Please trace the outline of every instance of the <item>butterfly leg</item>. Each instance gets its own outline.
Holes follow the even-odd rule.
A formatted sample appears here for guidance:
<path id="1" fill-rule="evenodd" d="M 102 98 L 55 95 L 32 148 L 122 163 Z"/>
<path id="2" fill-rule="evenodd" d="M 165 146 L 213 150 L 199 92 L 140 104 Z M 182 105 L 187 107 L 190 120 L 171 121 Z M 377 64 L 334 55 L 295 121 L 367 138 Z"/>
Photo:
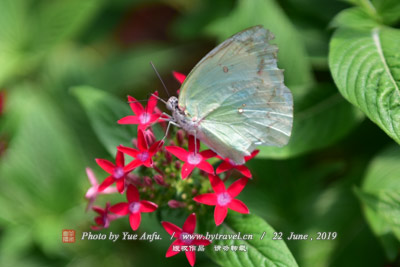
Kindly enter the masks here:
<path id="1" fill-rule="evenodd" d="M 168 123 L 166 131 L 164 137 L 162 139 L 163 142 L 167 136 L 169 132 L 170 126 L 171 124 L 175 126 L 180 127 L 180 126 L 173 121 L 169 120 Z"/>

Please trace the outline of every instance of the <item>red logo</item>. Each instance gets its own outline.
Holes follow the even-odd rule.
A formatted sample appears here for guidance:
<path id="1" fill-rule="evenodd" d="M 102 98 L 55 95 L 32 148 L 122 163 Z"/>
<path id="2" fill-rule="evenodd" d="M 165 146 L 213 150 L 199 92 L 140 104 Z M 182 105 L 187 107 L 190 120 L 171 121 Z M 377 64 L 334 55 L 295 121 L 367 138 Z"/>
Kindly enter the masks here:
<path id="1" fill-rule="evenodd" d="M 75 243 L 75 230 L 65 229 L 62 232 L 62 242 L 65 243 Z"/>

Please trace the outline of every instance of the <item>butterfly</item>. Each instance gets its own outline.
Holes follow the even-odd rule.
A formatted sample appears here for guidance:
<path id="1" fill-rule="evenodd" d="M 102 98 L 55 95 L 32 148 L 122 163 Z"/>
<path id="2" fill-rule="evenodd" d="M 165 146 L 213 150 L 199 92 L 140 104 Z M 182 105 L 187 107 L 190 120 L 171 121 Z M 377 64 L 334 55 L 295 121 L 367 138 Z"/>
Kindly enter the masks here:
<path id="1" fill-rule="evenodd" d="M 172 113 L 171 122 L 197 138 L 222 157 L 231 159 L 235 164 L 244 164 L 244 157 L 249 155 L 258 145 L 273 146 L 282 146 L 287 144 L 290 138 L 293 120 L 293 100 L 291 92 L 284 84 L 283 70 L 277 68 L 277 46 L 269 43 L 275 36 L 261 26 L 254 26 L 238 33 L 226 40 L 211 51 L 195 66 L 182 84 L 178 98 L 173 96 L 168 99 L 166 106 Z"/>

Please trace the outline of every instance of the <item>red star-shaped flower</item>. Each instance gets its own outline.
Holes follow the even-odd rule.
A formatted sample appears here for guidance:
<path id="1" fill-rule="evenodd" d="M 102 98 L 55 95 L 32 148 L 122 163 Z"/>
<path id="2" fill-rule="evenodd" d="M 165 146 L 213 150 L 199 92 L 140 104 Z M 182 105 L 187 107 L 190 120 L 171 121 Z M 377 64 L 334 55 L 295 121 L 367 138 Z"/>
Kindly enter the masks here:
<path id="1" fill-rule="evenodd" d="M 118 121 L 119 124 L 139 124 L 138 128 L 143 130 L 158 120 L 160 116 L 160 112 L 154 112 L 156 107 L 157 101 L 158 92 L 154 92 L 156 93 L 152 94 L 148 101 L 146 108 L 143 107 L 134 97 L 128 96 L 128 100 L 131 108 L 135 115 L 130 115 L 123 118 Z"/>
<path id="2" fill-rule="evenodd" d="M 173 71 L 173 75 L 177 81 L 181 84 L 183 83 L 186 78 L 186 75 L 183 74 L 178 72 Z M 177 93 L 179 96 L 180 91 L 178 88 Z"/>
<path id="3" fill-rule="evenodd" d="M 197 143 L 196 151 L 195 152 L 194 137 L 189 135 L 189 151 L 177 146 L 166 146 L 166 150 L 174 155 L 181 160 L 185 162 L 181 169 L 181 173 L 182 179 L 187 178 L 191 173 L 195 167 L 196 167 L 208 173 L 213 174 L 214 170 L 211 164 L 206 161 L 208 159 L 217 155 L 211 150 L 207 150 L 199 152 L 200 145 L 200 141 L 196 139 Z"/>
<path id="4" fill-rule="evenodd" d="M 249 211 L 246 205 L 241 201 L 234 198 L 242 191 L 246 184 L 249 178 L 242 178 L 238 180 L 231 184 L 227 190 L 226 189 L 224 184 L 218 176 L 209 175 L 210 182 L 213 189 L 215 193 L 208 193 L 196 196 L 192 199 L 197 202 L 208 205 L 215 205 L 214 216 L 215 222 L 217 226 L 221 224 L 224 220 L 228 212 L 228 208 L 241 213 L 248 214 Z"/>
<path id="5" fill-rule="evenodd" d="M 182 229 L 175 225 L 169 222 L 162 222 L 164 229 L 172 236 L 176 238 L 167 250 L 166 257 L 170 257 L 178 254 L 181 250 L 181 246 L 187 246 L 185 247 L 196 246 L 201 246 L 199 245 L 205 246 L 209 245 L 211 242 L 201 235 L 197 234 L 193 234 L 196 226 L 196 213 L 192 213 L 186 220 L 183 225 Z M 185 252 L 187 258 L 191 266 L 194 266 L 195 262 L 195 251 L 191 251 L 188 248 Z"/>
<path id="6" fill-rule="evenodd" d="M 238 170 L 240 173 L 249 178 L 252 178 L 252 175 L 249 169 L 244 165 L 237 165 L 235 162 L 228 158 L 224 159 L 218 156 L 220 158 L 224 160 L 218 167 L 216 171 L 216 174 L 220 174 L 221 173 L 229 170 L 234 169 Z M 259 152 L 259 150 L 255 150 L 250 154 L 252 155 L 244 157 L 245 162 L 246 162 L 255 157 Z"/>
<path id="7" fill-rule="evenodd" d="M 95 218 L 95 223 L 98 225 L 90 227 L 94 230 L 99 230 L 110 227 L 109 226 L 111 221 L 116 219 L 120 217 L 120 216 L 109 213 L 110 209 L 110 203 L 107 203 L 105 209 L 103 209 L 97 206 L 93 206 L 92 209 L 100 215 L 96 217 Z"/>
<path id="8" fill-rule="evenodd" d="M 186 75 L 183 74 L 175 71 L 173 71 L 173 75 L 178 82 L 182 84 L 186 78 Z"/>
<path id="9" fill-rule="evenodd" d="M 118 150 L 135 158 L 135 159 L 126 166 L 127 170 L 132 170 L 137 167 L 143 165 L 147 167 L 152 167 L 153 163 L 152 158 L 162 146 L 163 141 L 158 141 L 154 143 L 149 147 L 142 130 L 138 129 L 137 142 L 137 146 L 139 150 L 133 148 L 127 147 L 121 145 L 117 147 Z"/>
<path id="10" fill-rule="evenodd" d="M 129 219 L 132 230 L 136 231 L 140 225 L 141 219 L 141 213 L 144 212 L 144 213 L 153 212 L 158 208 L 157 204 L 149 201 L 144 200 L 140 200 L 139 193 L 138 189 L 134 185 L 129 185 L 127 190 L 127 194 L 126 194 L 128 202 L 124 202 L 118 203 L 114 205 L 110 208 L 110 211 L 119 215 L 123 216 L 129 214 Z"/>
<path id="11" fill-rule="evenodd" d="M 124 154 L 122 152 L 118 151 L 117 150 L 115 165 L 109 161 L 104 159 L 96 159 L 97 164 L 104 170 L 108 173 L 110 174 L 100 185 L 98 189 L 100 193 L 116 181 L 116 186 L 119 192 L 122 193 L 124 189 L 125 183 L 125 179 L 126 175 L 133 169 L 129 169 L 128 166 L 125 166 Z"/>
<path id="12" fill-rule="evenodd" d="M 109 187 L 105 189 L 101 192 L 99 190 L 99 185 L 97 181 L 97 179 L 93 172 L 90 168 L 86 168 L 86 172 L 90 183 L 91 183 L 91 187 L 88 190 L 85 196 L 86 199 L 88 199 L 88 204 L 86 210 L 86 211 L 92 208 L 92 206 L 96 199 L 98 194 L 109 194 L 118 192 L 116 188 L 114 187 Z"/>

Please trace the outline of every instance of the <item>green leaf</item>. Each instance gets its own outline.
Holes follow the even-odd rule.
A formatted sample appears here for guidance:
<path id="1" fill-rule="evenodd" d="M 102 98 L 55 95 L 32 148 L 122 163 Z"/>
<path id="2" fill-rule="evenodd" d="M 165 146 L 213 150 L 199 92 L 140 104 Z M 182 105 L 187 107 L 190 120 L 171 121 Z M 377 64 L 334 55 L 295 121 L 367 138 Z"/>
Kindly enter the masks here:
<path id="1" fill-rule="evenodd" d="M 111 155 L 116 155 L 116 146 L 122 144 L 128 146 L 132 145 L 132 139 L 136 136 L 137 130 L 136 125 L 120 125 L 116 122 L 125 116 L 132 115 L 132 112 L 127 103 L 105 92 L 89 86 L 80 86 L 71 88 L 71 91 L 77 98 L 85 110 L 90 120 L 92 126 L 99 139 Z"/>
<path id="2" fill-rule="evenodd" d="M 399 180 L 400 166 L 398 163 L 400 159 L 400 148 L 397 146 L 392 146 L 387 149 L 377 156 L 370 165 L 363 184 L 361 190 L 356 190 L 357 194 L 365 206 L 364 211 L 368 221 L 373 231 L 380 239 L 383 244 L 387 255 L 389 259 L 394 260 L 400 247 L 400 178 Z"/>
<path id="3" fill-rule="evenodd" d="M 4 0 L 0 2 L 0 84 L 4 84 L 15 76 L 25 74 L 33 69 L 49 52 L 55 45 L 72 37 L 81 31 L 84 27 L 97 12 L 100 8 L 103 0 L 89 0 L 85 1 L 75 0 L 53 1 L 52 2 L 44 1 L 33 4 L 33 1 L 17 0 Z"/>
<path id="4" fill-rule="evenodd" d="M 61 222 L 65 223 L 72 219 L 63 217 L 64 212 L 82 203 L 83 193 L 80 189 L 82 184 L 87 182 L 84 178 L 83 152 L 78 142 L 66 123 L 54 100 L 44 93 L 37 87 L 25 84 L 9 91 L 7 103 L 6 129 L 7 133 L 11 129 L 13 133 L 8 146 L 7 151 L 1 159 L 0 164 L 0 181 L 2 185 L 0 189 L 0 224 L 3 229 L 6 225 L 8 238 L 13 238 L 17 229 L 21 227 L 25 228 L 27 232 L 21 232 L 21 236 L 12 245 L 17 251 L 28 250 L 35 242 L 45 254 L 51 255 L 64 253 L 58 246 L 59 240 L 55 238 L 39 238 L 33 234 L 33 230 L 46 216 L 56 218 L 51 228 L 46 227 L 47 234 L 61 232 Z M 3 244 L 0 250 L 0 255 L 3 251 L 7 252 L 7 244 Z M 8 259 L 22 254 L 8 254 Z M 26 239 L 27 244 L 20 243 Z"/>
<path id="5" fill-rule="evenodd" d="M 400 30 L 383 27 L 376 27 L 368 29 L 347 28 L 341 27 L 335 33 L 331 41 L 330 46 L 329 63 L 331 72 L 335 82 L 341 93 L 348 101 L 362 110 L 367 116 L 387 133 L 391 137 L 400 144 L 400 57 L 398 45 L 400 41 Z"/>
<path id="6" fill-rule="evenodd" d="M 271 31 L 276 36 L 275 40 L 279 48 L 278 61 L 279 67 L 285 69 L 285 83 L 289 88 L 293 85 L 300 85 L 309 84 L 313 82 L 310 62 L 308 61 L 304 46 L 297 32 L 282 10 L 274 0 L 239 0 L 237 6 L 228 17 L 216 21 L 210 24 L 207 30 L 212 34 L 217 35 L 220 41 L 224 40 L 228 37 L 246 28 L 260 24 Z"/>
<path id="7" fill-rule="evenodd" d="M 258 157 L 281 159 L 297 156 L 311 151 L 324 148 L 333 144 L 345 136 L 354 129 L 363 118 L 362 114 L 345 101 L 341 95 L 329 84 L 324 85 L 320 85 L 313 89 L 306 95 L 301 98 L 295 98 L 294 120 L 292 132 L 288 145 L 281 147 L 260 147 L 260 152 Z"/>
<path id="8" fill-rule="evenodd" d="M 397 0 L 347 0 L 356 5 L 365 12 L 368 16 L 376 21 L 376 22 L 381 23 L 388 25 L 392 25 L 397 22 L 400 18 L 400 2 Z"/>
<path id="9" fill-rule="evenodd" d="M 223 235 L 232 235 L 241 233 L 242 237 L 245 234 L 252 234 L 254 239 L 248 240 L 214 240 L 211 246 L 221 245 L 222 246 L 238 246 L 243 245 L 247 247 L 247 252 L 233 251 L 229 250 L 226 252 L 221 249 L 221 251 L 216 251 L 212 249 L 207 250 L 211 258 L 221 266 L 258 266 L 297 266 L 297 263 L 283 240 L 273 240 L 275 230 L 261 218 L 255 215 L 229 214 L 222 225 L 218 227 L 213 226 L 214 233 L 216 232 Z M 265 236 L 261 241 L 261 237 L 265 231 Z"/>

